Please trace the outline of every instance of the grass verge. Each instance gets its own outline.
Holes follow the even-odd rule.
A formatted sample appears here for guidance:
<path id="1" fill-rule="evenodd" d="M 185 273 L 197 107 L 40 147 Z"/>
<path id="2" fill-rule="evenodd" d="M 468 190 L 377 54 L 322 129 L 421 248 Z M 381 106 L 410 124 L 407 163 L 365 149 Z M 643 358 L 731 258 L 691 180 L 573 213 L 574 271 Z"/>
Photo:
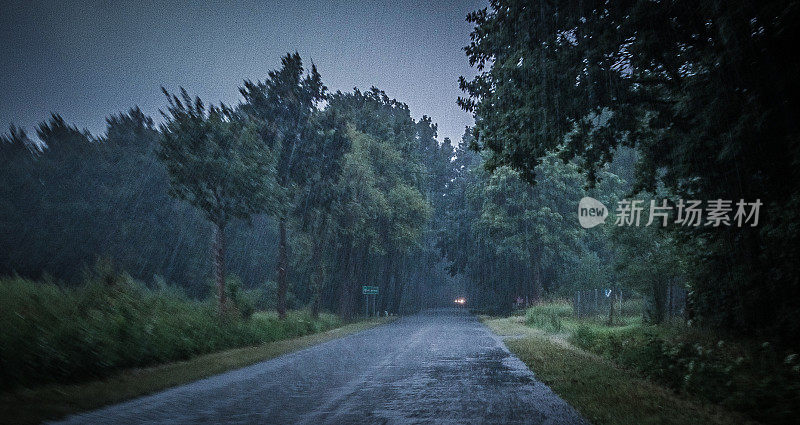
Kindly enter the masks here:
<path id="1" fill-rule="evenodd" d="M 70 414 L 94 409 L 152 393 L 276 357 L 364 330 L 391 321 L 393 318 L 379 318 L 354 323 L 330 330 L 296 338 L 271 342 L 256 346 L 232 349 L 199 356 L 188 360 L 151 367 L 125 370 L 101 380 L 77 384 L 52 384 L 0 394 L 0 423 L 17 424 L 30 424 L 63 417 Z"/>
<path id="2" fill-rule="evenodd" d="M 754 423 L 741 415 L 712 404 L 684 398 L 669 389 L 644 379 L 629 371 L 621 369 L 601 357 L 573 346 L 564 338 L 525 326 L 524 317 L 496 318 L 482 317 L 483 321 L 497 334 L 504 338 L 507 347 L 529 367 L 537 377 L 594 424 L 740 424 Z"/>

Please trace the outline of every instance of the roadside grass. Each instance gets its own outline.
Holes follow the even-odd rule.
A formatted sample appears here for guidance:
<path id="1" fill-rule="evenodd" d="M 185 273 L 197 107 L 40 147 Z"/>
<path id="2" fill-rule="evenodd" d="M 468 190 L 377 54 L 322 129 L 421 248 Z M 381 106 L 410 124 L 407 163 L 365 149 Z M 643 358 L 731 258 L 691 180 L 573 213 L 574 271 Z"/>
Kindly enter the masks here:
<path id="1" fill-rule="evenodd" d="M 508 348 L 532 370 L 539 380 L 545 383 L 589 420 L 596 425 L 609 424 L 709 424 L 756 423 L 742 415 L 705 401 L 683 397 L 671 390 L 641 377 L 634 371 L 620 368 L 600 355 L 585 351 L 571 344 L 568 334 L 547 331 L 526 326 L 529 317 L 496 318 L 482 317 L 483 321 L 497 334 L 503 337 Z M 552 317 L 552 307 L 544 317 Z M 549 321 L 543 321 L 546 327 L 553 327 Z"/>
<path id="2" fill-rule="evenodd" d="M 581 326 L 594 325 L 599 329 L 607 329 L 611 328 L 617 330 L 634 328 L 642 325 L 642 319 L 640 314 L 615 314 L 613 326 L 608 326 L 607 317 L 601 316 L 579 319 L 574 316 L 572 305 L 567 301 L 562 300 L 550 303 L 533 306 L 523 312 L 526 325 L 544 330 L 550 333 L 558 333 L 571 334 Z M 629 304 L 635 304 L 636 300 L 630 300 L 625 303 L 625 312 L 633 307 Z"/>
<path id="3" fill-rule="evenodd" d="M 655 325 L 644 323 L 635 305 L 623 314 L 614 315 L 614 324 L 608 324 L 608 316 L 574 318 L 570 303 L 562 301 L 534 306 L 525 311 L 524 323 L 553 337 L 599 356 L 685 397 L 701 402 L 717 404 L 727 409 L 739 412 L 755 420 L 769 424 L 795 424 L 800 413 L 800 357 L 796 351 L 774 346 L 767 341 L 746 339 L 678 321 Z"/>
<path id="4" fill-rule="evenodd" d="M 52 419 L 62 418 L 70 414 L 91 410 L 169 388 L 270 359 L 351 334 L 391 321 L 394 318 L 377 318 L 349 324 L 333 329 L 296 338 L 265 343 L 260 345 L 226 350 L 198 356 L 188 360 L 151 367 L 124 370 L 101 380 L 75 384 L 50 384 L 30 389 L 22 389 L 0 394 L 0 424 L 33 424 Z"/>
<path id="5" fill-rule="evenodd" d="M 152 287 L 99 264 L 94 272 L 88 273 L 83 283 L 75 286 L 68 286 L 45 280 L 33 281 L 17 277 L 0 278 L 0 393 L 54 383 L 67 384 L 91 381 L 104 378 L 122 370 L 146 367 L 190 359 L 198 356 L 235 348 L 247 347 L 311 334 L 341 326 L 342 322 L 338 316 L 324 312 L 314 319 L 308 310 L 291 310 L 282 321 L 274 311 L 257 311 L 238 296 L 242 291 L 232 292 L 225 315 L 220 316 L 214 299 L 199 300 L 188 297 L 181 289 L 164 284 Z"/>
<path id="6" fill-rule="evenodd" d="M 568 338 L 572 344 L 598 355 L 684 396 L 720 405 L 767 424 L 795 424 L 800 413 L 800 362 L 797 354 L 774 347 L 768 343 L 721 336 L 708 330 L 675 325 L 643 325 L 624 327 L 608 327 L 589 322 L 579 325 Z"/>

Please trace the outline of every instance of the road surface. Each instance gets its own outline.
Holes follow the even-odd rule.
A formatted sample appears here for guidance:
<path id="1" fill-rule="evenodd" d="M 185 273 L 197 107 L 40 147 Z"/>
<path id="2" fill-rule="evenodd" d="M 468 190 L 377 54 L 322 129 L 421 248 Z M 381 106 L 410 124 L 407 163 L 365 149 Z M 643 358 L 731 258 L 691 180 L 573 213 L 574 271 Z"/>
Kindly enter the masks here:
<path id="1" fill-rule="evenodd" d="M 521 361 L 509 353 L 504 344 L 472 315 L 457 309 L 438 309 L 425 312 L 284 356 L 120 404 L 68 418 L 63 424 L 129 424 L 152 423 L 164 424 L 217 423 L 248 424 L 474 424 L 582 424 L 587 423 L 575 410 L 539 381 Z"/>

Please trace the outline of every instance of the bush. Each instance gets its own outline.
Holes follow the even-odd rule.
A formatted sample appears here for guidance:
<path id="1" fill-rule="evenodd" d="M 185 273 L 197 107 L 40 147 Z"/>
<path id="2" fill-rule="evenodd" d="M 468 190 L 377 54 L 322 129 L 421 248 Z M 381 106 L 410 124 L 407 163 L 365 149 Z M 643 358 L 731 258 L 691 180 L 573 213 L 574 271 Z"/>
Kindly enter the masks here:
<path id="1" fill-rule="evenodd" d="M 189 299 L 178 289 L 159 281 L 153 290 L 123 274 L 113 273 L 99 266 L 80 287 L 64 288 L 52 283 L 35 282 L 17 277 L 0 279 L 0 389 L 57 381 L 68 382 L 101 377 L 120 368 L 144 366 L 185 359 L 196 355 L 229 348 L 251 345 L 299 336 L 332 328 L 342 324 L 337 316 L 324 314 L 314 321 L 308 312 L 293 311 L 281 322 L 274 313 L 253 312 L 241 290 L 233 300 L 241 315 L 218 318 L 214 302 Z"/>
<path id="2" fill-rule="evenodd" d="M 638 371 L 647 377 L 659 382 L 680 393 L 691 394 L 745 413 L 760 421 L 767 423 L 793 423 L 800 412 L 800 362 L 797 355 L 778 354 L 768 343 L 753 349 L 715 341 L 707 335 L 693 334 L 687 330 L 671 329 L 660 326 L 633 326 L 622 328 L 612 328 L 596 324 L 580 323 L 572 332 L 570 341 L 577 346 L 611 360 L 618 364 Z"/>
<path id="3" fill-rule="evenodd" d="M 246 300 L 246 302 L 251 303 L 255 310 L 274 310 L 277 306 L 277 283 L 273 281 L 268 281 L 253 288 L 241 290 L 241 294 Z M 297 309 L 302 307 L 302 304 L 290 289 L 286 295 L 286 304 L 288 309 Z"/>
<path id="4" fill-rule="evenodd" d="M 622 326 L 608 326 L 603 318 L 573 318 L 570 304 L 561 302 L 535 306 L 526 311 L 526 324 L 550 332 L 569 331 L 569 341 L 576 346 L 608 359 L 621 366 L 635 371 L 680 393 L 690 394 L 744 413 L 763 423 L 787 424 L 795 423 L 800 411 L 800 355 L 778 351 L 769 343 L 757 344 L 743 340 L 734 344 L 721 341 L 715 333 L 698 329 L 667 324 L 657 325 L 642 324 L 640 313 L 641 299 L 629 299 L 619 316 Z"/>
<path id="5" fill-rule="evenodd" d="M 597 341 L 597 333 L 591 327 L 584 323 L 581 323 L 573 332 L 570 338 L 570 341 L 577 346 L 592 352 L 591 348 L 594 347 Z"/>
<path id="6" fill-rule="evenodd" d="M 643 312 L 645 308 L 645 302 L 643 298 L 639 297 L 637 298 L 624 298 L 618 314 L 619 317 L 628 316 L 636 316 L 641 317 Z"/>
<path id="7" fill-rule="evenodd" d="M 573 314 L 572 306 L 568 303 L 553 303 L 551 304 L 545 304 L 531 307 L 526 311 L 525 320 L 527 325 L 539 328 L 551 332 L 561 332 L 563 328 L 562 319 L 571 317 Z"/>

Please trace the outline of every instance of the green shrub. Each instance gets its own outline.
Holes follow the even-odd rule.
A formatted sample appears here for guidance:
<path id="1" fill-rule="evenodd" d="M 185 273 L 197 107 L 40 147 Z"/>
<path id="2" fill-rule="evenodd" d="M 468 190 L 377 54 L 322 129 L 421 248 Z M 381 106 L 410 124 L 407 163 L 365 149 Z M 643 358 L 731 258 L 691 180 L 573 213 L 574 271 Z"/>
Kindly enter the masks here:
<path id="1" fill-rule="evenodd" d="M 214 302 L 188 299 L 180 290 L 157 280 L 155 288 L 150 289 L 126 275 L 112 272 L 100 266 L 94 272 L 88 273 L 84 285 L 71 288 L 60 287 L 52 283 L 36 282 L 16 277 L 0 279 L 0 390 L 55 381 L 70 382 L 101 377 L 120 368 L 144 366 L 185 359 L 196 355 L 229 348 L 251 345 L 304 335 L 332 328 L 342 324 L 337 316 L 325 314 L 314 320 L 306 311 L 293 311 L 281 322 L 273 312 L 253 312 L 244 292 L 235 287 L 232 302 L 241 314 L 223 318 L 218 317 Z"/>
<path id="2" fill-rule="evenodd" d="M 243 291 L 243 295 L 248 298 L 253 304 L 256 310 L 274 310 L 277 306 L 277 283 L 274 281 L 267 281 L 253 288 Z M 301 308 L 302 304 L 290 289 L 286 295 L 286 304 L 288 309 L 296 309 Z"/>
<path id="3" fill-rule="evenodd" d="M 644 375 L 680 393 L 691 394 L 747 414 L 764 423 L 793 423 L 800 412 L 800 363 L 796 355 L 779 354 L 768 344 L 755 348 L 733 347 L 722 341 L 713 342 L 709 336 L 696 334 L 687 329 L 675 329 L 667 327 L 642 325 L 623 327 L 609 327 L 583 321 L 572 330 L 570 340 L 574 345 L 609 359 L 622 366 L 638 371 Z"/>
<path id="4" fill-rule="evenodd" d="M 624 298 L 621 307 L 620 305 L 620 310 L 617 314 L 620 316 L 636 316 L 641 317 L 645 307 L 645 303 L 643 298 L 640 297 L 636 298 Z"/>
<path id="5" fill-rule="evenodd" d="M 576 346 L 608 359 L 621 366 L 635 371 L 680 393 L 690 394 L 744 413 L 761 422 L 780 424 L 795 423 L 800 411 L 800 358 L 797 354 L 778 351 L 769 343 L 757 344 L 741 341 L 735 344 L 722 341 L 712 332 L 673 324 L 649 325 L 641 323 L 641 299 L 628 299 L 618 317 L 621 326 L 608 326 L 604 317 L 597 317 L 580 319 L 573 317 L 570 305 L 563 302 L 540 305 L 527 309 L 525 317 L 526 324 L 550 332 L 559 332 L 563 329 L 569 332 L 569 341 Z"/>
<path id="6" fill-rule="evenodd" d="M 572 306 L 567 303 L 552 303 L 531 307 L 526 311 L 525 320 L 527 325 L 541 329 L 550 332 L 561 332 L 563 329 L 562 319 L 571 317 L 573 313 Z"/>
<path id="7" fill-rule="evenodd" d="M 597 342 L 597 334 L 589 325 L 582 323 L 571 333 L 570 341 L 577 346 L 587 350 L 591 351 Z"/>

